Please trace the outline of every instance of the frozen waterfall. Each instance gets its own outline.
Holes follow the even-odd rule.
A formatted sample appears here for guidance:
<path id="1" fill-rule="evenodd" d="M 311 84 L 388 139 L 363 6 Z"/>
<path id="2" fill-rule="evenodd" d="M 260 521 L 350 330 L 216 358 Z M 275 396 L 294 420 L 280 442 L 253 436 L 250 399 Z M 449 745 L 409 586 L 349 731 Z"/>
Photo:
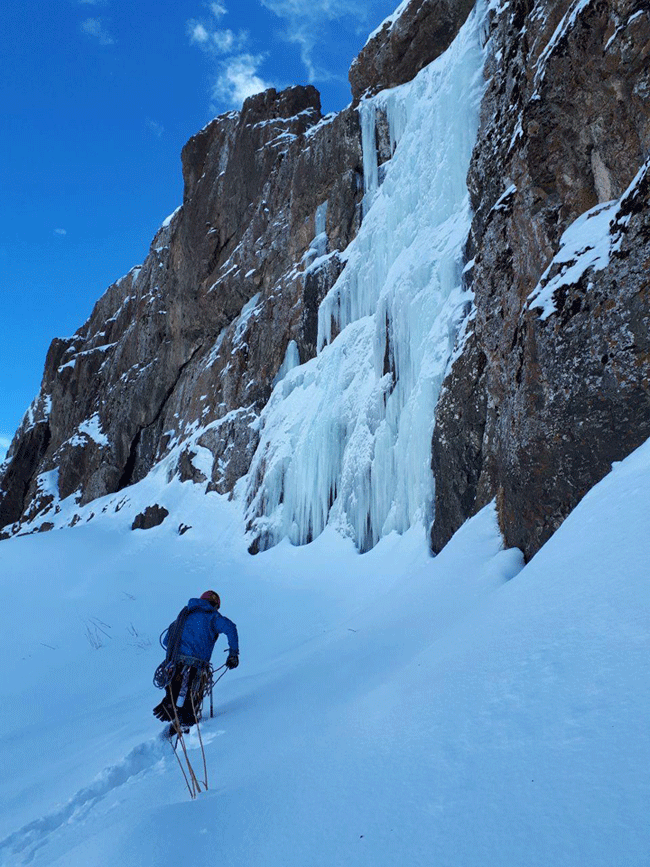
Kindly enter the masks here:
<path id="1" fill-rule="evenodd" d="M 449 49 L 408 84 L 381 93 L 360 105 L 365 179 L 364 218 L 359 234 L 346 251 L 347 266 L 319 308 L 318 356 L 304 364 L 290 368 L 277 384 L 260 420 L 260 442 L 245 484 L 249 523 L 264 548 L 287 536 L 295 544 L 307 543 L 330 524 L 351 538 L 364 551 L 390 531 L 403 532 L 418 521 L 430 522 L 433 498 L 431 443 L 436 403 L 458 328 L 471 298 L 461 285 L 464 247 L 471 219 L 466 177 L 478 124 L 478 111 L 483 89 L 484 54 L 480 38 L 484 7 L 480 2 Z M 386 115 L 394 148 L 393 158 L 379 172 L 375 147 L 375 123 L 379 111 Z"/>

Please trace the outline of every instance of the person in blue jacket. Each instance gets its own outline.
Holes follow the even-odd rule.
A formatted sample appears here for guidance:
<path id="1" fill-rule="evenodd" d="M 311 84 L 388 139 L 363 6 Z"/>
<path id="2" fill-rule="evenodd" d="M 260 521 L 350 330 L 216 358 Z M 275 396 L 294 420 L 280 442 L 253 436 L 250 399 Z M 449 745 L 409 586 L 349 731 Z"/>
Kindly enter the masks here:
<path id="1" fill-rule="evenodd" d="M 219 613 L 220 597 L 214 590 L 208 590 L 199 599 L 192 598 L 179 617 L 183 618 L 180 624 L 182 631 L 176 638 L 173 659 L 175 666 L 163 700 L 154 708 L 153 713 L 160 721 L 171 722 L 170 735 L 176 730 L 176 718 L 185 731 L 197 722 L 205 688 L 209 680 L 208 674 L 210 661 L 215 644 L 220 634 L 224 633 L 228 641 L 229 651 L 225 664 L 229 670 L 239 665 L 239 649 L 237 628 L 233 622 Z M 176 620 L 165 632 L 162 643 L 169 653 L 168 642 L 174 640 L 174 629 L 180 620 Z"/>

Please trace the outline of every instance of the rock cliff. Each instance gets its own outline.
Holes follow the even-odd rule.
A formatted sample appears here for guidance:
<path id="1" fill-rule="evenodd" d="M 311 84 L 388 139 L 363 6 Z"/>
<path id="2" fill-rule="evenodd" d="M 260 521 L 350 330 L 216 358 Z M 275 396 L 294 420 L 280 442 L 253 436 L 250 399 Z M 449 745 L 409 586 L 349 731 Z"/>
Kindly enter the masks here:
<path id="1" fill-rule="evenodd" d="M 584 494 L 619 460 L 650 436 L 650 326 L 648 157 L 650 150 L 650 14 L 646 3 L 633 0 L 537 0 L 519 0 L 503 6 L 492 20 L 492 43 L 481 124 L 468 179 L 475 214 L 470 242 L 475 308 L 464 351 L 447 378 L 438 407 L 432 460 L 436 477 L 436 516 L 432 537 L 434 550 L 439 550 L 463 520 L 496 495 L 505 543 L 521 547 L 529 558 L 546 541 Z"/>
<path id="2" fill-rule="evenodd" d="M 474 0 L 412 0 L 398 8 L 399 15 L 391 16 L 370 38 L 350 67 L 349 78 L 355 105 L 364 96 L 410 81 L 423 68 L 435 59 L 449 47 L 474 5 Z"/>
<path id="3" fill-rule="evenodd" d="M 436 407 L 431 452 L 436 497 L 431 546 L 438 552 L 464 520 L 496 496 L 504 540 L 532 556 L 594 483 L 650 434 L 650 13 L 644 0 L 513 0 L 491 6 L 485 23 L 486 67 L 480 125 L 467 180 L 474 217 L 466 248 L 465 289 L 473 304 L 461 331 Z M 373 125 L 363 124 L 369 95 L 409 81 L 451 45 L 473 5 L 469 0 L 410 0 L 372 36 L 350 69 L 354 105 L 335 116 L 321 116 L 319 95 L 312 86 L 265 91 L 207 125 L 183 148 L 184 203 L 162 225 L 144 262 L 108 289 L 83 327 L 70 338 L 52 341 L 40 391 L 16 435 L 0 472 L 0 526 L 6 534 L 50 528 L 62 500 L 70 497 L 79 507 L 138 482 L 163 458 L 173 457 L 170 473 L 228 494 L 254 463 L 251 502 L 265 472 L 264 460 L 253 461 L 260 437 L 259 421 L 276 384 L 290 369 L 317 356 L 319 307 L 345 268 L 348 248 L 364 219 L 364 193 L 381 182 L 396 145 L 395 120 L 380 99 Z M 387 324 L 385 359 L 378 375 L 395 387 L 395 349 Z M 380 165 L 363 164 L 369 136 Z M 325 496 L 325 517 L 340 487 L 336 482 Z"/>
<path id="4" fill-rule="evenodd" d="M 0 492 L 0 526 L 18 526 L 47 511 L 54 500 L 76 495 L 80 505 L 142 479 L 156 462 L 181 442 L 177 468 L 182 477 L 205 481 L 205 473 L 192 462 L 200 448 L 209 448 L 214 462 L 208 473 L 211 489 L 227 492 L 247 469 L 257 441 L 253 421 L 266 401 L 290 345 L 297 364 L 315 354 L 317 304 L 341 270 L 337 252 L 344 250 L 359 225 L 362 169 L 358 114 L 351 110 L 322 119 L 318 92 L 312 87 L 295 87 L 280 93 L 270 90 L 246 100 L 241 111 L 220 116 L 190 140 L 183 150 L 184 202 L 158 231 L 145 262 L 108 289 L 83 327 L 69 339 L 54 341 L 48 354 L 41 391 L 16 435 L 3 468 Z"/>

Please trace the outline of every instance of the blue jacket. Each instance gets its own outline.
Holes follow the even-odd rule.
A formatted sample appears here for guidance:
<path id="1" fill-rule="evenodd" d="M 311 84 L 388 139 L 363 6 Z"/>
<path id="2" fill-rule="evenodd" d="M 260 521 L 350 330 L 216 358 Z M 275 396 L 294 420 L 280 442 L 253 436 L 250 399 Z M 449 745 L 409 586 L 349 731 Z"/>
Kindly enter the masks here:
<path id="1" fill-rule="evenodd" d="M 191 598 L 188 603 L 189 609 L 200 608 L 189 614 L 185 623 L 179 649 L 180 654 L 197 658 L 209 662 L 212 654 L 215 643 L 220 633 L 224 633 L 228 640 L 230 653 L 238 654 L 238 637 L 236 625 L 230 620 L 222 615 L 206 600 Z M 163 646 L 167 646 L 168 632 L 162 639 Z"/>

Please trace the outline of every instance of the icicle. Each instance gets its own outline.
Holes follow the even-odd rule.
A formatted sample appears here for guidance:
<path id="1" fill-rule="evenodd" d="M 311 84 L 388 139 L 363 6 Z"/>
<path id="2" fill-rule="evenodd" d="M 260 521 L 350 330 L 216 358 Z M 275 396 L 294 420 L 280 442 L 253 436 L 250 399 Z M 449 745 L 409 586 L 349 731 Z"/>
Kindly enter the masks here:
<path id="1" fill-rule="evenodd" d="M 449 49 L 408 84 L 377 95 L 360 106 L 367 211 L 357 237 L 346 250 L 347 265 L 319 308 L 318 356 L 288 371 L 260 417 L 260 441 L 248 479 L 249 520 L 266 545 L 288 536 L 296 545 L 310 541 L 329 524 L 353 538 L 362 551 L 370 547 L 383 535 L 429 519 L 433 500 L 431 441 L 437 399 L 455 337 L 459 316 L 468 299 L 461 280 L 464 247 L 471 220 L 466 177 L 477 128 L 484 57 L 479 38 L 484 5 L 481 1 Z M 386 111 L 394 154 L 387 164 L 383 184 L 378 186 L 375 122 L 377 109 Z M 324 215 L 317 213 L 317 234 Z"/>
<path id="2" fill-rule="evenodd" d="M 315 254 L 316 258 L 324 256 L 327 252 L 328 238 L 326 232 L 326 222 L 328 202 L 327 200 L 317 207 L 315 217 L 315 236 L 311 244 L 311 247 Z"/>
<path id="3" fill-rule="evenodd" d="M 376 104 L 373 99 L 362 101 L 359 107 L 364 175 L 364 214 L 371 204 L 372 195 L 378 188 L 378 160 L 376 140 Z"/>
<path id="4" fill-rule="evenodd" d="M 273 388 L 279 382 L 283 380 L 289 371 L 300 364 L 299 352 L 297 344 L 295 340 L 291 340 L 287 347 L 283 361 L 279 370 L 272 382 Z"/>
<path id="5" fill-rule="evenodd" d="M 315 215 L 315 236 L 318 237 L 326 233 L 326 222 L 328 205 L 328 201 L 326 199 L 322 204 L 317 207 Z"/>

